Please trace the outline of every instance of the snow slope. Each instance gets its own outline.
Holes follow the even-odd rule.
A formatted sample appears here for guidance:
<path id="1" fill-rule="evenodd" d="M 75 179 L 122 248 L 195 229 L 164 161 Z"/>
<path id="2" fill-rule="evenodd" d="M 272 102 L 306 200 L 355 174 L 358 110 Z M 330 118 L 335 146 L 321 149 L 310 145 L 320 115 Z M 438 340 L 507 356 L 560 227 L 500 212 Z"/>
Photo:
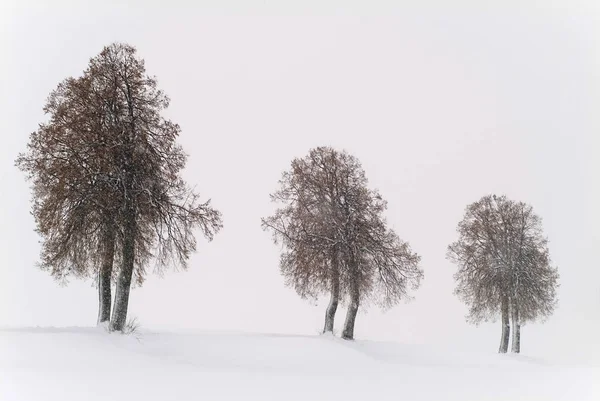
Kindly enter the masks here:
<path id="1" fill-rule="evenodd" d="M 570 400 L 599 400 L 600 367 L 596 364 L 565 365 L 522 356 L 468 353 L 422 346 L 368 341 L 347 342 L 330 336 L 300 336 L 223 333 L 176 333 L 143 331 L 136 337 L 111 334 L 96 328 L 30 328 L 0 330 L 0 400 L 50 400 L 162 400 L 381 400 Z"/>

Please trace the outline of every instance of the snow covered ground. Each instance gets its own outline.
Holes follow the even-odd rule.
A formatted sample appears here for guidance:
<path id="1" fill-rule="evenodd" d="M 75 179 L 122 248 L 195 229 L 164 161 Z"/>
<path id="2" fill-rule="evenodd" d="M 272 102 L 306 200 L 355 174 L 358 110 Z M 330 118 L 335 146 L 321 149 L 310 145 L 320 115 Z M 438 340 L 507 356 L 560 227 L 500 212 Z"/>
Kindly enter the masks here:
<path id="1" fill-rule="evenodd" d="M 226 333 L 178 333 L 141 331 L 137 337 L 111 334 L 96 328 L 25 328 L 0 330 L 0 401 L 23 400 L 67 401 L 76 400 L 311 400 L 458 400 L 462 401 L 497 400 L 600 400 L 600 365 L 592 363 L 566 364 L 524 356 L 471 353 L 440 349 L 422 345 L 406 345 L 388 342 L 360 341 L 348 342 L 329 336 L 306 336 Z"/>

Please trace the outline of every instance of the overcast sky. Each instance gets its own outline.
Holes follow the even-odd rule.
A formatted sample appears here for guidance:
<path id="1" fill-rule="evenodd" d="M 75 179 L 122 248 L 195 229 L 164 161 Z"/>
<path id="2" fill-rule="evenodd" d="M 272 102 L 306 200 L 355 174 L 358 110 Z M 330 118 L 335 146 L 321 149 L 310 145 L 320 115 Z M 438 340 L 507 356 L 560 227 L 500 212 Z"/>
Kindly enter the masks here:
<path id="1" fill-rule="evenodd" d="M 464 322 L 465 308 L 453 294 L 455 267 L 445 260 L 446 246 L 456 238 L 455 230 L 466 205 L 491 192 L 530 203 L 543 220 L 553 260 L 561 273 L 558 310 L 545 324 L 527 325 L 523 330 L 523 352 L 597 344 L 600 322 L 599 204 L 600 14 L 595 2 L 556 2 L 484 2 L 457 2 L 451 7 L 416 1 L 393 7 L 376 2 L 352 3 L 346 8 L 335 2 L 296 2 L 302 6 L 264 1 L 254 3 L 192 2 L 186 6 L 174 1 L 159 3 L 96 2 L 92 5 L 64 2 L 0 2 L 0 170 L 3 190 L 0 199 L 0 326 L 48 326 L 95 325 L 98 298 L 92 282 L 71 281 L 65 288 L 37 268 L 39 241 L 30 212 L 30 188 L 12 162 L 25 148 L 29 135 L 44 118 L 42 107 L 48 94 L 64 78 L 81 74 L 89 59 L 114 40 L 132 43 L 172 100 L 167 115 L 182 126 L 181 142 L 190 156 L 185 177 L 224 214 L 224 229 L 211 244 L 202 239 L 187 272 L 168 272 L 161 278 L 154 276 L 132 293 L 129 312 L 148 328 L 180 328 L 313 334 L 321 330 L 326 300 L 316 304 L 299 299 L 291 289 L 285 288 L 278 270 L 279 249 L 260 228 L 260 218 L 274 211 L 268 196 L 293 157 L 304 156 L 312 146 L 327 145 L 347 150 L 361 159 L 370 182 L 389 201 L 388 222 L 421 255 L 425 278 L 413 301 L 383 313 L 374 309 L 357 317 L 356 338 L 467 345 L 493 351 L 499 343 L 500 323 L 473 327 Z M 341 327 L 346 310 L 338 311 L 337 327 Z"/>

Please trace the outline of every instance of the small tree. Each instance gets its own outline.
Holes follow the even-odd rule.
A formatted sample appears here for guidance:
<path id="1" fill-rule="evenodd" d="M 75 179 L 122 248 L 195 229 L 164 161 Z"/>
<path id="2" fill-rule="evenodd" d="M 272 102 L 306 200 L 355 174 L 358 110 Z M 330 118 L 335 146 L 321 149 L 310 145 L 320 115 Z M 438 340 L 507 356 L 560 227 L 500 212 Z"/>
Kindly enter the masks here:
<path id="1" fill-rule="evenodd" d="M 540 218 L 533 213 L 532 207 L 524 203 L 511 201 L 504 196 L 498 197 L 490 195 L 468 206 L 464 217 L 458 226 L 459 239 L 448 247 L 448 258 L 460 268 L 455 275 L 457 283 L 456 293 L 469 307 L 469 321 L 476 323 L 488 320 L 494 320 L 499 313 L 502 320 L 502 331 L 499 353 L 507 353 L 510 334 L 510 323 L 512 319 L 512 352 L 520 352 L 520 327 L 522 323 L 550 316 L 556 305 L 556 293 L 558 278 L 557 270 L 550 263 L 547 241 L 543 236 Z"/>
<path id="2" fill-rule="evenodd" d="M 157 88 L 156 79 L 145 75 L 144 61 L 137 57 L 135 48 L 122 44 L 112 44 L 91 60 L 82 77 L 66 79 L 51 95 L 45 109 L 51 119 L 31 135 L 28 152 L 18 158 L 17 165 L 33 179 L 34 199 L 33 213 L 43 238 L 42 265 L 51 268 L 55 277 L 64 277 L 74 271 L 85 278 L 99 268 L 101 305 L 99 322 L 110 312 L 110 301 L 106 309 L 106 292 L 110 300 L 110 281 L 113 260 L 120 262 L 115 299 L 110 328 L 121 331 L 125 325 L 130 289 L 134 272 L 139 283 L 144 280 L 146 263 L 154 256 L 160 269 L 171 263 L 185 267 L 187 259 L 196 246 L 193 229 L 199 226 L 209 240 L 222 227 L 220 213 L 211 207 L 209 202 L 199 204 L 199 198 L 180 177 L 180 171 L 185 166 L 186 156 L 175 141 L 180 131 L 179 126 L 161 117 L 161 111 L 169 106 L 169 98 Z M 92 256 L 98 249 L 103 263 L 98 263 Z"/>
<path id="3" fill-rule="evenodd" d="M 346 294 L 349 298 L 349 307 L 342 336 L 348 340 L 354 337 L 354 324 L 361 300 L 375 300 L 386 306 L 391 306 L 406 295 L 407 286 L 418 287 L 423 272 L 418 268 L 419 257 L 411 252 L 408 244 L 401 242 L 393 231 L 388 230 L 381 215 L 387 206 L 377 192 L 368 189 L 366 177 L 358 160 L 345 152 L 339 152 L 327 146 L 310 150 L 308 157 L 293 160 L 291 170 L 284 173 L 280 183 L 280 189 L 272 196 L 272 200 L 285 204 L 274 215 L 262 220 L 263 228 L 273 230 L 275 242 L 281 241 L 284 247 L 280 268 L 288 285 L 293 286 L 302 297 L 315 296 L 328 291 L 332 295 L 326 314 L 324 332 L 332 331 L 335 314 L 339 300 Z"/>

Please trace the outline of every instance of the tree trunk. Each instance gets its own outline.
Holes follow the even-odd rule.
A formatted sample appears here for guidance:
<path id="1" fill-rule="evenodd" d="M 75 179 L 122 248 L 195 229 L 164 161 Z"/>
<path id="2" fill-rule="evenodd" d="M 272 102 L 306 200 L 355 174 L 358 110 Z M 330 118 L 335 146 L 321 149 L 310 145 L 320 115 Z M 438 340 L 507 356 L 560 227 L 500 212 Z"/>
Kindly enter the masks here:
<path id="1" fill-rule="evenodd" d="M 111 323 L 111 331 L 123 331 L 126 323 L 129 297 L 135 259 L 136 216 L 136 211 L 132 197 L 133 179 L 133 173 L 127 172 L 125 180 L 125 204 L 123 218 L 123 234 L 122 265 L 121 270 L 117 279 L 115 301 Z"/>
<path id="2" fill-rule="evenodd" d="M 355 321 L 359 306 L 358 300 L 352 300 L 349 306 L 346 317 L 343 331 L 342 338 L 346 340 L 354 340 L 354 331 Z"/>
<path id="3" fill-rule="evenodd" d="M 332 263 L 331 293 L 330 301 L 326 311 L 325 319 L 325 323 L 323 333 L 332 333 L 334 328 L 334 322 L 339 300 L 340 286 L 339 268 L 336 255 L 333 255 L 331 263 Z"/>
<path id="4" fill-rule="evenodd" d="M 98 281 L 99 301 L 99 308 L 97 324 L 99 325 L 110 321 L 111 303 L 111 282 L 113 267 L 115 240 L 115 232 L 114 227 L 108 226 L 104 237 L 102 247 L 103 245 L 101 265 L 99 271 Z"/>
<path id="5" fill-rule="evenodd" d="M 503 297 L 501 306 L 502 314 L 502 332 L 501 341 L 499 349 L 499 353 L 507 353 L 508 349 L 509 341 L 510 330 L 509 313 L 509 305 L 507 297 Z"/>
<path id="6" fill-rule="evenodd" d="M 354 329 L 357 312 L 358 312 L 360 296 L 359 287 L 359 280 L 357 268 L 356 266 L 352 266 L 352 281 L 350 284 L 350 304 L 346 316 L 344 327 L 342 334 L 342 338 L 348 340 L 354 340 Z"/>
<path id="7" fill-rule="evenodd" d="M 332 282 L 331 298 L 328 306 L 326 312 L 325 320 L 325 324 L 323 333 L 332 333 L 334 328 L 334 323 L 335 315 L 337 310 L 339 298 L 339 280 Z"/>
<path id="8" fill-rule="evenodd" d="M 124 231 L 123 244 L 123 256 L 122 267 L 117 280 L 114 308 L 111 323 L 111 331 L 122 331 L 126 324 L 128 304 L 134 264 L 135 246 L 135 221 L 132 216 L 127 218 L 129 220 Z"/>
<path id="9" fill-rule="evenodd" d="M 519 316 L 518 305 L 513 305 L 512 312 L 512 328 L 513 332 L 512 335 L 511 352 L 516 353 L 520 353 L 520 325 Z"/>

